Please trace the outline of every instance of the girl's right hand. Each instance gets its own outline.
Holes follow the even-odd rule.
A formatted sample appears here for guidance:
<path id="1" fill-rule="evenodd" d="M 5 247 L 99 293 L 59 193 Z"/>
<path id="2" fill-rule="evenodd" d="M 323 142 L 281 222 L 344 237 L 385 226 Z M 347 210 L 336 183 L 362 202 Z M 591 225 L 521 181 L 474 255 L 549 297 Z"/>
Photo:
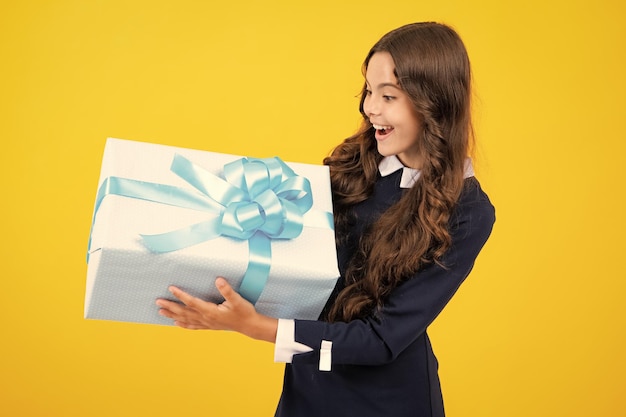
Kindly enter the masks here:
<path id="1" fill-rule="evenodd" d="M 218 330 L 227 330 L 236 331 L 252 338 L 274 343 L 276 338 L 276 331 L 279 320 L 259 314 L 251 303 L 246 300 L 232 288 L 224 278 L 218 277 L 215 283 L 218 290 L 224 298 L 224 302 L 217 304 L 206 301 L 193 296 L 174 286 L 169 287 L 170 292 L 182 303 L 161 299 L 157 300 L 157 305 L 162 308 L 158 311 L 163 316 L 173 319 L 175 325 L 183 328 L 195 330 L 201 329 Z"/>

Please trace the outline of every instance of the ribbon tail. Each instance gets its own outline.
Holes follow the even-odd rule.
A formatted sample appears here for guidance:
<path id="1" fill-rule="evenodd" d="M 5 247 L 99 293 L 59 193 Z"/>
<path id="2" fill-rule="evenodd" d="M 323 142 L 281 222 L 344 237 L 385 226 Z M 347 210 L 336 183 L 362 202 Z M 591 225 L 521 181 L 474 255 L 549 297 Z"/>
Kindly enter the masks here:
<path id="1" fill-rule="evenodd" d="M 253 304 L 257 302 L 265 286 L 268 279 L 271 265 L 271 239 L 261 232 L 256 232 L 249 240 L 249 261 L 248 266 L 239 289 L 240 295 Z"/>
<path id="2" fill-rule="evenodd" d="M 175 173 L 205 195 L 210 197 L 221 205 L 226 206 L 229 202 L 238 201 L 242 201 L 246 197 L 244 191 L 236 187 L 196 165 L 186 158 L 179 154 L 175 154 L 170 170 Z"/>
<path id="3" fill-rule="evenodd" d="M 105 179 L 101 185 L 97 194 L 88 244 L 87 255 L 87 264 L 89 261 L 89 254 L 91 250 L 92 234 L 97 214 L 104 198 L 110 195 L 115 195 L 169 205 L 203 211 L 218 213 L 222 212 L 223 206 L 216 202 L 206 196 L 174 186 L 135 180 L 111 176 Z"/>
<path id="4" fill-rule="evenodd" d="M 152 235 L 140 235 L 144 244 L 151 252 L 158 253 L 163 253 L 175 251 L 207 241 L 221 236 L 219 229 L 220 222 L 218 217 L 211 220 L 199 223 L 177 230 L 165 233 Z"/>
<path id="5" fill-rule="evenodd" d="M 324 228 L 334 230 L 334 218 L 333 213 L 319 210 L 311 210 L 303 215 L 304 226 L 308 227 L 317 228 Z"/>

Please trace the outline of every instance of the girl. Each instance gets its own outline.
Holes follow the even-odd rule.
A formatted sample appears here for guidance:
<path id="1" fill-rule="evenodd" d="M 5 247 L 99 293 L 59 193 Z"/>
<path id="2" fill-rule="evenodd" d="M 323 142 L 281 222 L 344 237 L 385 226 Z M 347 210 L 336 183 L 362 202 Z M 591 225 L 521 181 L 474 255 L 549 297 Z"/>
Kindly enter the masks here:
<path id="1" fill-rule="evenodd" d="M 451 28 L 437 23 L 419 23 L 403 26 L 383 36 L 371 49 L 364 62 L 365 83 L 359 108 L 364 120 L 361 129 L 338 146 L 324 161 L 330 168 L 341 276 L 318 321 L 280 320 L 260 315 L 251 304 L 243 299 L 220 277 L 215 283 L 226 301 L 218 305 L 197 299 L 172 286 L 171 291 L 183 304 L 158 299 L 161 315 L 174 319 L 176 325 L 190 329 L 230 329 L 254 338 L 276 343 L 275 360 L 286 362 L 283 391 L 275 416 L 301 417 L 367 416 L 445 416 L 437 370 L 438 366 L 426 330 L 468 275 L 476 258 L 490 234 L 495 219 L 493 206 L 474 177 L 468 155 L 472 138 L 470 108 L 470 64 L 462 41 Z"/>

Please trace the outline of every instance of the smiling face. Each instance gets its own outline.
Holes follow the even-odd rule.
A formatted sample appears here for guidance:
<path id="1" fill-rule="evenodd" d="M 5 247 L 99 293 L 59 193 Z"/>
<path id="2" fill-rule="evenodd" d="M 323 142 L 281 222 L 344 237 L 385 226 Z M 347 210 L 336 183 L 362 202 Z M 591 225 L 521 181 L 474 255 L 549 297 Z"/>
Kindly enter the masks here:
<path id="1" fill-rule="evenodd" d="M 375 134 L 378 152 L 384 156 L 396 155 L 405 166 L 420 169 L 422 164 L 422 158 L 420 154 L 418 142 L 422 128 L 421 118 L 414 108 L 410 98 L 400 87 L 394 73 L 395 65 L 391 55 L 387 52 L 377 52 L 370 58 L 366 72 L 366 95 L 363 102 L 363 111 L 376 130 Z"/>

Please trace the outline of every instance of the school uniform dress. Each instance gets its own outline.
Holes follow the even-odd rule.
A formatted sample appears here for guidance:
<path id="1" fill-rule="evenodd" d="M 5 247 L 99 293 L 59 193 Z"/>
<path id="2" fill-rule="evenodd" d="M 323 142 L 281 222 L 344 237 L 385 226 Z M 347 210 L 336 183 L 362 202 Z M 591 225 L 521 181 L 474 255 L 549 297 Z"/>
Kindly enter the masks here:
<path id="1" fill-rule="evenodd" d="M 465 187 L 450 221 L 452 244 L 442 260 L 446 268 L 433 264 L 426 266 L 396 288 L 389 297 L 382 309 L 372 316 L 347 323 L 329 323 L 324 321 L 280 320 L 275 355 L 275 361 L 286 362 L 283 389 L 276 413 L 277 417 L 444 417 L 444 408 L 438 374 L 438 364 L 426 331 L 428 327 L 452 297 L 471 270 L 477 256 L 490 234 L 495 220 L 495 210 L 473 175 L 470 165 L 466 171 Z M 362 235 L 370 224 L 384 211 L 397 201 L 419 173 L 404 167 L 396 157 L 384 158 L 379 168 L 380 173 L 372 197 L 354 207 L 358 220 L 345 244 L 337 249 L 340 272 L 344 271 Z M 341 277 L 326 307 L 331 305 L 344 284 Z"/>

